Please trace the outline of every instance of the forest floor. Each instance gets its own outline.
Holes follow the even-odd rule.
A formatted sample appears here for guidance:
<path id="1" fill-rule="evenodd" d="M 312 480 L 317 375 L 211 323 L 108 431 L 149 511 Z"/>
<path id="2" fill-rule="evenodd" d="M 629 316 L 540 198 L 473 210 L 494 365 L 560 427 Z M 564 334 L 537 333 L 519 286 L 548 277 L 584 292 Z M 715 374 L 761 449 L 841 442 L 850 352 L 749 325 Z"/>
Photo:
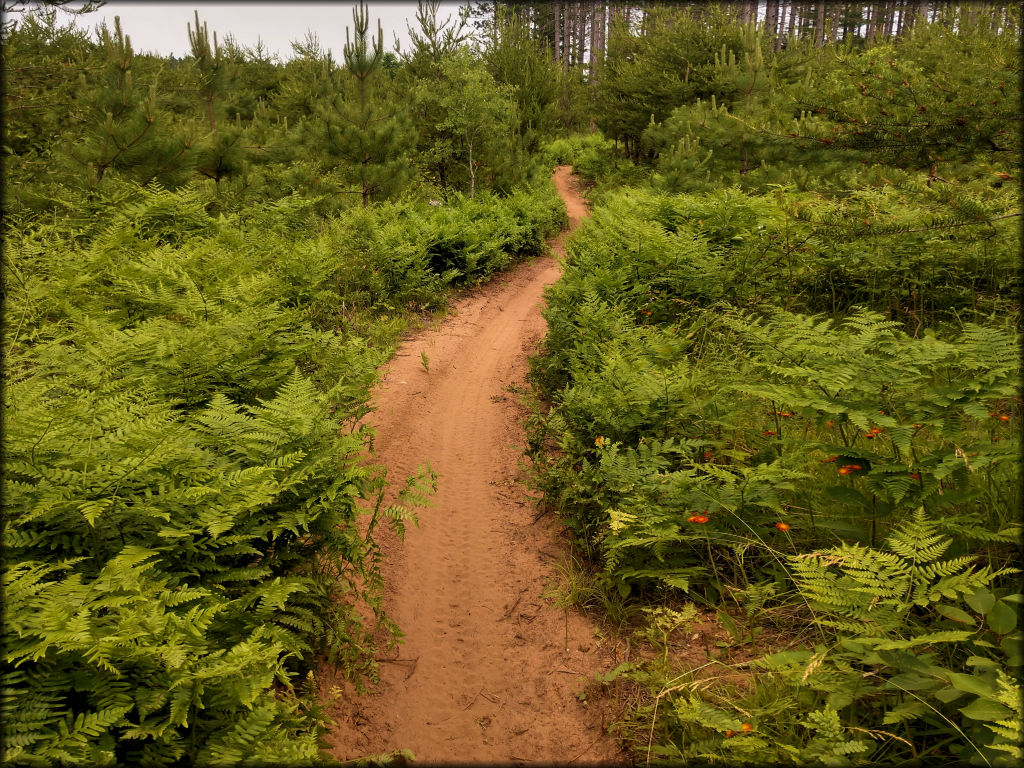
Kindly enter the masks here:
<path id="1" fill-rule="evenodd" d="M 349 686 L 327 709 L 336 724 L 328 738 L 334 758 L 344 760 L 410 748 L 420 762 L 528 763 L 533 762 L 624 762 L 626 758 L 606 729 L 611 706 L 576 698 L 596 671 L 605 671 L 621 660 L 587 617 L 572 609 L 567 613 L 545 594 L 558 581 L 557 564 L 568 556 L 560 526 L 552 515 L 539 515 L 524 485 L 522 418 L 527 414 L 514 390 L 524 390 L 529 358 L 546 332 L 541 312 L 543 289 L 561 275 L 557 259 L 549 255 L 522 264 L 460 297 L 447 320 L 404 341 L 373 394 L 376 458 L 387 466 L 394 484 L 426 462 L 441 476 L 433 505 L 419 511 L 419 525 L 408 527 L 404 543 L 384 535 L 385 610 L 405 633 L 404 642 L 381 659 L 380 683 L 367 695 L 354 697 Z M 554 181 L 568 208 L 570 227 L 550 242 L 554 256 L 564 255 L 563 240 L 588 213 L 567 165 L 555 170 Z M 320 680 L 324 687 L 338 684 L 326 668 Z M 425 369 L 420 352 L 427 354 L 430 370 Z"/>

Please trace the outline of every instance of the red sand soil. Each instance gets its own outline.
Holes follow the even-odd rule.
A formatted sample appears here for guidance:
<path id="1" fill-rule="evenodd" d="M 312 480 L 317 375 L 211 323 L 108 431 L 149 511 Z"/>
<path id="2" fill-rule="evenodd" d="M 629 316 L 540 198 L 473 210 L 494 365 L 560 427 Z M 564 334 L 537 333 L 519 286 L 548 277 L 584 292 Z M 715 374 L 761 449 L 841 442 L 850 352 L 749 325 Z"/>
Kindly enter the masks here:
<path id="1" fill-rule="evenodd" d="M 328 737 L 334 758 L 344 760 L 410 748 L 419 762 L 526 763 L 530 762 L 625 763 L 625 756 L 607 731 L 600 706 L 583 704 L 575 696 L 596 671 L 606 671 L 613 663 L 592 622 L 576 611 L 565 612 L 542 594 L 557 578 L 554 565 L 565 553 L 555 520 L 538 515 L 522 484 L 523 408 L 509 386 L 524 387 L 528 362 L 547 329 L 541 311 L 543 289 L 561 275 L 557 258 L 545 257 L 526 262 L 462 297 L 440 329 L 423 331 L 406 341 L 386 368 L 373 397 L 376 458 L 387 466 L 395 484 L 427 462 L 441 476 L 433 506 L 419 510 L 419 527 L 408 527 L 404 543 L 385 538 L 385 610 L 407 635 L 401 644 L 381 661 L 381 679 L 368 696 L 345 695 L 327 708 L 337 725 Z M 551 243 L 554 256 L 564 255 L 563 239 L 588 213 L 566 165 L 555 170 L 554 181 L 567 206 L 571 227 Z M 422 366 L 421 351 L 429 357 L 429 372 Z M 330 684 L 331 673 L 324 669 L 322 682 Z"/>

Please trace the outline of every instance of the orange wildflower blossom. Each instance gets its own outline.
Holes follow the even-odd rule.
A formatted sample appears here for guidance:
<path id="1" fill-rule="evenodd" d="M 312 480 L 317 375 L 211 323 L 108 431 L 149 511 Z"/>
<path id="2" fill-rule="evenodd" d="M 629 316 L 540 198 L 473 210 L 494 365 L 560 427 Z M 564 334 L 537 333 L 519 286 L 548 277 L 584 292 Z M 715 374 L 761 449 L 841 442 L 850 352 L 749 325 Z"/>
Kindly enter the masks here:
<path id="1" fill-rule="evenodd" d="M 700 514 L 695 514 L 688 517 L 687 520 L 688 522 L 698 524 L 703 524 L 708 522 L 710 518 L 706 515 Z"/>
<path id="2" fill-rule="evenodd" d="M 790 525 L 784 522 L 775 522 L 775 528 L 782 532 L 786 532 L 790 529 Z"/>
<path id="3" fill-rule="evenodd" d="M 921 474 L 916 472 L 911 472 L 913 473 L 909 473 L 909 477 L 914 480 L 920 480 L 921 478 Z"/>
<path id="4" fill-rule="evenodd" d="M 864 468 L 858 464 L 849 464 L 841 466 L 837 471 L 839 475 L 847 475 L 861 470 Z"/>
<path id="5" fill-rule="evenodd" d="M 779 416 L 785 418 L 790 418 L 794 415 L 790 412 L 786 411 L 776 411 L 775 413 Z"/>
<path id="6" fill-rule="evenodd" d="M 601 447 L 605 444 L 605 440 L 603 436 L 598 436 L 595 440 L 595 444 L 597 447 Z"/>
<path id="7" fill-rule="evenodd" d="M 765 436 L 776 436 L 778 433 L 775 431 L 764 431 L 762 434 Z"/>
<path id="8" fill-rule="evenodd" d="M 754 728 L 753 724 L 744 722 L 746 723 L 742 723 L 741 727 L 744 732 L 753 732 Z"/>
<path id="9" fill-rule="evenodd" d="M 821 463 L 833 463 L 837 460 L 838 456 L 832 456 L 830 457 L 825 459 L 820 462 Z"/>

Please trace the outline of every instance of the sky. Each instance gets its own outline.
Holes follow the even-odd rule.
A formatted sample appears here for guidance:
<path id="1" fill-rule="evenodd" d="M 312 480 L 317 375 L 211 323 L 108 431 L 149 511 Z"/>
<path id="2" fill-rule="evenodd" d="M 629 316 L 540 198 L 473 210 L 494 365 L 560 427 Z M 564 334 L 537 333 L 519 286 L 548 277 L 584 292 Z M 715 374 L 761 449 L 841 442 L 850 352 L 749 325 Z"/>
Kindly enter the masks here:
<path id="1" fill-rule="evenodd" d="M 194 21 L 194 12 L 198 9 L 201 22 L 206 22 L 211 35 L 215 30 L 220 41 L 230 32 L 238 44 L 252 47 L 260 38 L 268 52 L 286 59 L 292 55 L 291 41 L 305 39 L 307 31 L 316 32 L 322 46 L 332 51 L 336 60 L 341 60 L 346 27 L 352 27 L 354 2 L 220 2 L 127 2 L 123 0 L 109 0 L 98 11 L 80 16 L 76 22 L 79 27 L 90 30 L 104 21 L 112 28 L 115 15 L 120 17 L 122 29 L 131 39 L 133 49 L 138 53 L 152 52 L 162 55 L 186 56 L 189 50 L 187 24 Z M 394 50 L 396 34 L 404 52 L 410 46 L 406 25 L 416 27 L 415 17 L 417 2 L 367 2 L 372 31 L 378 18 L 383 29 L 385 50 Z M 456 0 L 442 0 L 438 14 L 439 22 L 449 16 L 456 20 L 461 3 Z"/>

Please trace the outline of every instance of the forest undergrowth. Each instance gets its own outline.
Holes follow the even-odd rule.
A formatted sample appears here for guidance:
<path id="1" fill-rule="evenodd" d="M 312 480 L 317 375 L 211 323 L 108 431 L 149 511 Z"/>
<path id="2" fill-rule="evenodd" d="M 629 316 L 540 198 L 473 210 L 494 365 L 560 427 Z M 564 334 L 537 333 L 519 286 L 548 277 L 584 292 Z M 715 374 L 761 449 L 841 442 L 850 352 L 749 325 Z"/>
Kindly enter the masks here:
<path id="1" fill-rule="evenodd" d="M 537 486 L 572 531 L 577 555 L 562 596 L 595 612 L 635 646 L 631 660 L 591 683 L 628 696 L 618 730 L 640 762 L 903 764 L 944 759 L 979 765 L 1011 765 L 1022 757 L 1020 586 L 1020 207 L 1016 142 L 993 117 L 994 110 L 1020 109 L 1019 60 L 1015 34 L 999 35 L 953 16 L 892 42 L 828 53 L 796 42 L 778 54 L 766 53 L 756 31 L 725 22 L 717 30 L 676 15 L 674 23 L 618 42 L 635 56 L 619 66 L 641 70 L 686 34 L 728 37 L 703 75 L 708 94 L 653 120 L 632 141 L 620 115 L 607 114 L 600 134 L 561 139 L 546 150 L 592 181 L 593 215 L 568 242 L 563 278 L 547 292 L 549 334 L 532 370 L 535 402 L 530 442 Z M 989 70 L 981 51 L 1007 67 Z"/>
<path id="2" fill-rule="evenodd" d="M 197 16 L 187 29 L 194 56 L 181 62 L 137 55 L 119 25 L 93 36 L 59 25 L 54 9 L 42 9 L 5 31 L 7 185 L 4 206 L 4 630 L 3 715 L 5 764 L 174 765 L 318 761 L 328 720 L 320 706 L 314 671 L 323 658 L 335 662 L 360 691 L 376 679 L 380 637 L 397 643 L 402 631 L 382 612 L 379 531 L 388 525 L 400 533 L 433 485 L 430 473 L 395 479 L 365 459 L 374 435 L 362 424 L 377 371 L 407 329 L 444 310 L 453 291 L 546 250 L 546 239 L 564 223 L 565 209 L 543 166 L 501 170 L 490 161 L 520 140 L 512 105 L 474 133 L 476 163 L 460 176 L 465 150 L 455 141 L 431 159 L 448 173 L 446 184 L 409 183 L 407 155 L 418 134 L 396 144 L 400 118 L 382 126 L 381 114 L 399 85 L 382 65 L 383 49 L 357 45 L 368 38 L 366 17 L 355 14 L 356 46 L 346 47 L 344 68 L 315 46 L 285 65 L 211 37 Z M 486 70 L 473 72 L 450 38 L 442 76 L 469 79 L 483 102 L 504 93 Z M 331 122 L 351 118 L 359 88 L 367 98 L 335 154 L 310 153 Z M 443 64 L 420 55 L 412 64 L 436 73 Z M 394 504 L 383 505 L 388 485 L 399 492 Z"/>

